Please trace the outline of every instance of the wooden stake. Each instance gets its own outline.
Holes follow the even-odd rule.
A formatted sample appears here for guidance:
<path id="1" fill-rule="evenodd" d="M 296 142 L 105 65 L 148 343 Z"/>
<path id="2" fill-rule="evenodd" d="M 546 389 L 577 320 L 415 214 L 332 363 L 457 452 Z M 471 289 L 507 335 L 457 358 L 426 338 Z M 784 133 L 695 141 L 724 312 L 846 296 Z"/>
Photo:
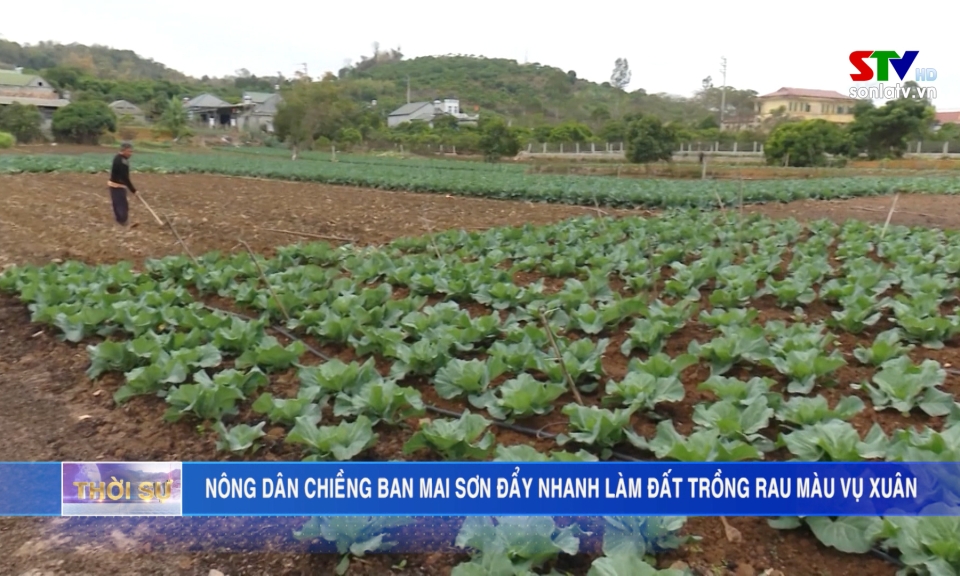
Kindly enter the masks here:
<path id="1" fill-rule="evenodd" d="M 160 227 L 164 226 L 164 223 L 146 201 L 140 193 L 133 193 L 141 202 L 152 215 Z"/>
<path id="2" fill-rule="evenodd" d="M 881 241 L 884 237 L 896 208 L 897 203 L 899 198 L 899 193 L 895 195 L 885 222 L 882 230 L 880 236 Z"/>
<path id="3" fill-rule="evenodd" d="M 297 236 L 327 240 L 350 242 L 355 242 L 354 239 L 336 236 L 315 234 L 280 229 L 266 228 L 260 228 L 262 230 L 287 234 Z"/>
<path id="4" fill-rule="evenodd" d="M 556 353 L 559 364 L 576 402 L 581 405 L 584 404 L 581 396 L 572 377 L 569 373 L 564 362 L 561 351 L 556 341 L 551 327 L 543 310 L 542 308 L 539 311 L 540 318 L 552 347 Z"/>
<path id="5" fill-rule="evenodd" d="M 168 215 L 165 215 L 166 223 L 175 236 L 177 240 L 183 249 L 197 267 L 199 267 L 199 263 L 196 257 L 192 253 L 189 248 L 176 229 Z"/>
<path id="6" fill-rule="evenodd" d="M 745 246 L 743 236 L 744 212 L 744 206 L 743 183 L 742 172 L 740 173 L 739 190 L 739 210 L 738 235 L 738 252 L 743 253 Z"/>
<path id="7" fill-rule="evenodd" d="M 286 320 L 289 322 L 290 318 L 282 302 L 270 283 L 269 280 L 259 262 L 257 256 L 243 239 L 238 239 L 239 243 L 246 249 L 258 270 L 259 273 L 267 288 L 276 302 Z"/>

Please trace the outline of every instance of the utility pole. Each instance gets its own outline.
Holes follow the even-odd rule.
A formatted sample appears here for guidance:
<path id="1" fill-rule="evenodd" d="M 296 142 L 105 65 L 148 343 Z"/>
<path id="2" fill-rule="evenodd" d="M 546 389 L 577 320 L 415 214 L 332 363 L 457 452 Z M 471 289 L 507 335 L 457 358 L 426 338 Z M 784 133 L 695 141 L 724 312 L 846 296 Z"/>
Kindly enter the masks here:
<path id="1" fill-rule="evenodd" d="M 406 96 L 407 104 L 410 104 L 411 98 L 410 78 L 408 74 L 406 77 L 407 87 L 406 92 Z"/>
<path id="2" fill-rule="evenodd" d="M 723 125 L 725 107 L 726 77 L 727 73 L 727 60 L 725 56 L 721 56 L 721 66 L 720 71 L 722 74 L 721 102 L 720 107 L 720 125 L 722 131 Z"/>

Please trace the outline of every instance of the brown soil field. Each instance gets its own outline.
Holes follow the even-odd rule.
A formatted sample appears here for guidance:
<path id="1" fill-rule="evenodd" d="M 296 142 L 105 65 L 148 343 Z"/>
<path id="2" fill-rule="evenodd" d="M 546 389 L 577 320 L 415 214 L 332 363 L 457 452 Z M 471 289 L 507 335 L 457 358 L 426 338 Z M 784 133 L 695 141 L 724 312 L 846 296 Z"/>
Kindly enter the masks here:
<path id="1" fill-rule="evenodd" d="M 479 229 L 506 225 L 543 224 L 596 211 L 586 208 L 427 195 L 202 175 L 173 176 L 139 175 L 136 182 L 154 209 L 170 219 L 193 253 L 238 250 L 241 238 L 261 253 L 302 239 L 273 229 L 353 238 L 359 244 L 379 244 L 398 237 L 454 228 Z M 94 383 L 84 375 L 89 362 L 84 346 L 60 342 L 52 329 L 31 325 L 27 310 L 13 298 L 0 296 L 0 431 L 0 461 L 51 460 L 218 460 L 210 433 L 199 437 L 194 423 L 163 424 L 164 401 L 156 398 L 138 398 L 119 409 L 111 398 L 123 377 L 111 374 Z M 126 230 L 114 223 L 102 175 L 0 175 L 0 268 L 13 263 L 74 259 L 90 263 L 133 261 L 183 252 L 170 230 L 157 225 L 139 202 L 131 196 L 132 219 L 139 225 Z M 65 519 L 0 519 L 0 573 L 37 576 L 49 574 L 187 574 L 205 576 L 214 568 L 229 576 L 256 575 L 332 574 L 336 558 L 328 554 L 232 553 L 214 550 L 164 551 L 162 542 L 137 541 L 138 528 L 128 521 L 105 533 L 72 529 Z M 666 563 L 681 560 L 705 576 L 759 574 L 771 567 L 786 576 L 833 576 L 859 571 L 892 576 L 896 567 L 876 557 L 844 555 L 821 546 L 807 531 L 778 532 L 760 518 L 731 518 L 730 523 L 741 532 L 743 542 L 729 542 L 718 518 L 692 518 L 685 529 L 703 540 L 665 558 Z M 774 217 L 861 219 L 883 223 L 891 198 L 871 198 L 840 202 L 806 202 L 745 208 Z M 351 567 L 350 575 L 441 575 L 463 558 L 453 553 L 372 556 Z M 903 196 L 892 223 L 952 228 L 960 226 L 960 197 Z M 394 456 L 411 431 L 392 429 L 390 438 L 383 434 L 371 457 L 381 461 Z M 673 409 L 680 433 L 689 433 L 689 416 L 701 393 L 695 393 Z M 297 458 L 282 442 L 271 443 L 255 457 L 278 460 Z M 855 424 L 864 430 L 875 419 L 888 429 L 905 423 L 867 410 Z M 672 340 L 667 352 L 674 355 L 698 334 L 693 324 Z M 607 374 L 622 375 L 627 361 L 617 353 L 603 360 Z M 761 319 L 781 318 L 786 312 L 760 300 Z M 504 444 L 529 443 L 531 439 L 500 430 L 497 441 Z M 463 408 L 437 399 L 423 381 L 424 400 L 451 409 Z M 955 347 L 936 352 L 940 362 L 960 363 Z M 840 380 L 853 383 L 863 378 L 862 369 L 852 368 Z M 811 306 L 809 322 L 830 314 L 826 307 Z M 582 575 L 587 564 L 574 560 L 561 567 Z M 324 352 L 349 361 L 351 350 L 323 348 Z M 843 349 L 848 353 L 858 342 L 844 338 Z M 617 333 L 610 346 L 618 349 L 624 334 Z M 273 386 L 290 385 L 282 373 Z M 612 216 L 638 213 L 606 211 Z M 546 417 L 534 427 L 553 423 Z M 704 374 L 690 374 L 691 382 Z"/>

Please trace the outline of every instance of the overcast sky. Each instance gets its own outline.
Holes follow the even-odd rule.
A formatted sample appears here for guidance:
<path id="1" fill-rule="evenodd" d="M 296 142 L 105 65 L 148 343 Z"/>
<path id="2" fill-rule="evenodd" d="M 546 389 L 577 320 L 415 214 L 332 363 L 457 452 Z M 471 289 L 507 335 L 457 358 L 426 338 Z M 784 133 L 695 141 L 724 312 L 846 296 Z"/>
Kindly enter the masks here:
<path id="1" fill-rule="evenodd" d="M 728 4 L 690 0 L 679 2 L 533 2 L 505 1 L 408 3 L 371 0 L 356 2 L 307 1 L 199 3 L 151 0 L 81 2 L 74 0 L 45 0 L 42 14 L 31 3 L 8 0 L 1 10 L 0 37 L 22 43 L 49 40 L 65 43 L 99 44 L 128 49 L 194 76 L 223 76 L 243 67 L 258 75 L 291 74 L 305 62 L 312 77 L 341 68 L 345 60 L 371 53 L 375 40 L 383 48 L 399 48 L 407 58 L 454 53 L 525 60 L 576 71 L 577 76 L 599 82 L 608 80 L 616 57 L 627 57 L 634 75 L 629 89 L 689 95 L 699 88 L 702 79 L 708 75 L 721 85 L 720 57 L 728 57 L 727 85 L 769 93 L 783 86 L 835 90 L 846 94 L 853 85 L 849 53 L 854 50 L 919 50 L 914 66 L 937 68 L 938 80 L 924 84 L 937 87 L 936 106 L 940 110 L 960 109 L 960 74 L 941 18 L 960 14 L 954 1 L 933 0 L 899 12 L 894 1 L 870 4 L 817 0 L 781 3 L 750 0 Z M 904 80 L 915 79 L 912 66 Z"/>

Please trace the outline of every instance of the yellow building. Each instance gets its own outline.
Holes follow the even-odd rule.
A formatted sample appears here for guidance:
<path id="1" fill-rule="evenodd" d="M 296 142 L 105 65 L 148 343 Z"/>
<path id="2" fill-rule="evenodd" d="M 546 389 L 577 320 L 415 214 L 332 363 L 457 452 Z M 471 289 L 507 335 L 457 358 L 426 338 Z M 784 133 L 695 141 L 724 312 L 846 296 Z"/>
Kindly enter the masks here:
<path id="1" fill-rule="evenodd" d="M 854 121 L 853 108 L 858 101 L 835 91 L 783 87 L 775 92 L 757 97 L 757 104 L 758 121 L 762 122 L 778 116 L 801 120 L 822 119 L 830 122 L 841 123 L 848 123 Z"/>

